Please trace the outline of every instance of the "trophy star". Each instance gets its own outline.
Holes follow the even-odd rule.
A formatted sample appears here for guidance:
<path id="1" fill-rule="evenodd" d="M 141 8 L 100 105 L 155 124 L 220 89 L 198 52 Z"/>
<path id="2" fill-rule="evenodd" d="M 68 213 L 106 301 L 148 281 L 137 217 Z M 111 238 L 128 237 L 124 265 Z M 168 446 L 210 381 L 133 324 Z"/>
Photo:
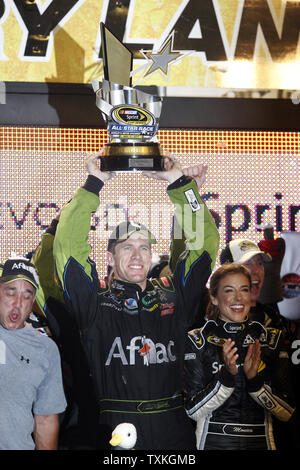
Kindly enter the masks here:
<path id="1" fill-rule="evenodd" d="M 153 51 L 149 52 L 143 55 L 149 60 L 153 62 L 144 75 L 144 78 L 156 71 L 161 71 L 164 75 L 168 76 L 169 65 L 174 62 L 178 60 L 178 58 L 185 55 L 179 52 L 172 50 L 173 41 L 171 36 L 168 40 L 158 52 L 154 53 Z"/>

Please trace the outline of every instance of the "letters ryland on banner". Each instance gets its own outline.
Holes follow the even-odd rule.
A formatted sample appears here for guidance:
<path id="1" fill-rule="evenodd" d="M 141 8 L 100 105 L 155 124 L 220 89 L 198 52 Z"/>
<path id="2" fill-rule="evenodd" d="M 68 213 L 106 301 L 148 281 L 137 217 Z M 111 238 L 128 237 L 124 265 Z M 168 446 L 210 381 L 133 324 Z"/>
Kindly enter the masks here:
<path id="1" fill-rule="evenodd" d="M 235 98 L 271 98 L 289 99 L 292 91 L 299 91 L 300 56 L 299 39 L 299 1 L 273 0 L 162 0 L 158 1 L 74 0 L 0 0 L 0 82 L 50 82 L 66 83 L 90 84 L 92 80 L 98 80 L 99 72 L 102 67 L 100 21 L 104 22 L 106 26 L 133 54 L 135 78 L 144 86 L 160 86 L 165 96 L 207 96 Z M 160 61 L 177 52 L 179 60 L 168 62 L 168 71 Z M 173 37 L 170 49 L 160 46 L 171 44 L 165 39 Z"/>
<path id="2" fill-rule="evenodd" d="M 107 126 L 110 142 L 104 146 L 104 154 L 101 158 L 101 168 L 105 171 L 127 171 L 138 170 L 159 171 L 163 170 L 163 158 L 161 150 L 156 138 L 158 123 L 162 106 L 162 98 L 141 91 L 131 86 L 131 77 L 132 55 L 124 45 L 101 23 L 102 49 L 104 72 L 104 79 L 101 83 L 93 82 L 93 87 L 96 94 L 96 105 L 101 111 Z"/>

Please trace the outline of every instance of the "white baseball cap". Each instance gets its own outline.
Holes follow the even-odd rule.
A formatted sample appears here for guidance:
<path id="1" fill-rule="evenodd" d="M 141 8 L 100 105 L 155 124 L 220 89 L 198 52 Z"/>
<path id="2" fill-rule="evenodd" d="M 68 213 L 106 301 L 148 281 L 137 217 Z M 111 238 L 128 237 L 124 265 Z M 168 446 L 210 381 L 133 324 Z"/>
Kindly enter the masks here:
<path id="1" fill-rule="evenodd" d="M 254 242 L 248 239 L 235 239 L 230 241 L 222 251 L 220 255 L 220 264 L 231 263 L 235 263 L 242 264 L 248 261 L 253 257 L 260 254 L 265 262 L 271 262 L 272 258 L 269 254 L 262 251 L 260 249 Z"/>

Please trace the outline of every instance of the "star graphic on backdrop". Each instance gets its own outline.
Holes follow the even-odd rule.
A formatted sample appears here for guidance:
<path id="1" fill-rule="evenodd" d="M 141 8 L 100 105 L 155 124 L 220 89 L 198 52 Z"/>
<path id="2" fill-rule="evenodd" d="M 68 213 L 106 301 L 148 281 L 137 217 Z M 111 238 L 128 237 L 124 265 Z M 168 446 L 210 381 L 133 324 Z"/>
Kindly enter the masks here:
<path id="1" fill-rule="evenodd" d="M 169 65 L 173 63 L 184 56 L 184 54 L 173 50 L 173 36 L 172 34 L 157 52 L 149 51 L 141 51 L 148 61 L 152 62 L 150 66 L 144 74 L 144 78 L 153 73 L 157 71 L 161 72 L 166 76 L 168 76 L 169 70 Z"/>

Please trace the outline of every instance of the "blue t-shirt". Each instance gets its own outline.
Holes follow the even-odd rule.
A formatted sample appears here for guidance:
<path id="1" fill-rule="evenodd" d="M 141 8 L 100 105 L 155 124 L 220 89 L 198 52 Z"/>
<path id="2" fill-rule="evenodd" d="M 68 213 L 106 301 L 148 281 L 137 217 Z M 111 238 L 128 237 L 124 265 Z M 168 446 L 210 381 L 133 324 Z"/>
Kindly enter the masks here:
<path id="1" fill-rule="evenodd" d="M 33 450 L 35 446 L 32 436 L 34 424 L 34 415 L 48 415 L 62 413 L 67 406 L 63 389 L 60 356 L 59 351 L 53 340 L 26 324 L 26 327 L 16 330 L 8 330 L 0 326 L 0 450 Z"/>

